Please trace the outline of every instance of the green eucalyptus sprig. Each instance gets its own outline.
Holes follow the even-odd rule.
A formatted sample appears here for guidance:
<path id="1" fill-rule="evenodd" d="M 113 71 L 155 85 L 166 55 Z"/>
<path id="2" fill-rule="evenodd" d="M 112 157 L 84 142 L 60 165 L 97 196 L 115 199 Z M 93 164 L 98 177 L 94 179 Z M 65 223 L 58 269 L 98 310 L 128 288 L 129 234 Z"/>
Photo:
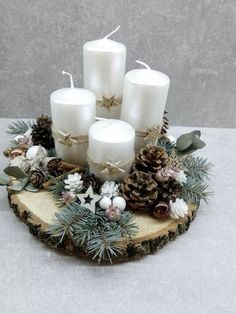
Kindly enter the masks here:
<path id="1" fill-rule="evenodd" d="M 201 135 L 201 133 L 199 130 L 195 130 L 193 131 L 179 136 L 176 142 L 176 146 L 175 146 L 180 155 L 192 154 L 194 152 L 199 149 L 201 149 L 206 145 L 205 142 L 200 139 Z"/>
<path id="2" fill-rule="evenodd" d="M 4 173 L 0 174 L 0 185 L 4 186 L 8 186 L 8 189 L 18 192 L 22 191 L 24 189 L 31 192 L 38 192 L 39 190 L 40 189 L 34 187 L 30 182 L 29 184 L 29 175 L 24 172 L 23 170 L 16 166 L 8 166 L 8 167 L 4 169 Z"/>

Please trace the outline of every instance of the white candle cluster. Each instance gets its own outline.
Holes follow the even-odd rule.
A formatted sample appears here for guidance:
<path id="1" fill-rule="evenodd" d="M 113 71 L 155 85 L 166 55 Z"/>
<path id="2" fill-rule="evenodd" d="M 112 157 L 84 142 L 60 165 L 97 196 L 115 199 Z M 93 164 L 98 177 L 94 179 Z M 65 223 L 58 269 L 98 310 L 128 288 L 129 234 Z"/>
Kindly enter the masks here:
<path id="1" fill-rule="evenodd" d="M 74 87 L 72 76 L 66 72 L 62 73 L 70 75 L 71 87 L 60 89 L 52 93 L 50 100 L 53 124 L 53 129 L 64 138 L 65 144 L 61 138 L 55 141 L 57 155 L 67 161 L 86 166 L 88 160 L 86 156 L 88 150 L 90 172 L 104 180 L 107 179 L 106 168 L 99 171 L 98 163 L 102 168 L 106 164 L 112 168 L 120 171 L 114 179 L 119 179 L 129 171 L 128 162 L 134 158 L 135 132 L 144 132 L 148 129 L 158 126 L 162 122 L 170 81 L 167 75 L 151 69 L 144 62 L 136 61 L 147 67 L 143 69 L 137 69 L 130 71 L 125 75 L 126 59 L 126 47 L 122 44 L 108 38 L 120 28 L 119 27 L 103 38 L 98 40 L 87 42 L 83 48 L 84 82 L 85 89 Z M 145 145 L 144 141 L 136 138 L 136 148 Z M 85 140 L 88 135 L 88 141 L 80 142 L 80 136 Z M 95 122 L 96 114 L 100 121 Z M 72 143 L 67 145 L 65 143 Z"/>

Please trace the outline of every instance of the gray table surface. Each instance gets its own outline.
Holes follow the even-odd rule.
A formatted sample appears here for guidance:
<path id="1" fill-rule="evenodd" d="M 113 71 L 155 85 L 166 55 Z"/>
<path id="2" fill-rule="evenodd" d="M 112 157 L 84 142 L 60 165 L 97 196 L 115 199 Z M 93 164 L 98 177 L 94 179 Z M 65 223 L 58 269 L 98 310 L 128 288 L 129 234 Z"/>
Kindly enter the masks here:
<path id="1" fill-rule="evenodd" d="M 134 262 L 108 266 L 97 266 L 91 263 L 57 253 L 41 243 L 28 232 L 28 228 L 14 215 L 9 207 L 4 188 L 0 189 L 0 313 L 25 313 L 95 313 L 99 314 L 152 313 L 207 313 L 236 313 L 236 203 L 234 198 L 236 185 L 236 129 L 223 129 L 201 128 L 202 136 L 207 143 L 207 147 L 202 150 L 201 154 L 206 156 L 215 164 L 214 175 L 210 184 L 210 189 L 216 192 L 209 205 L 202 204 L 196 219 L 191 225 L 189 231 L 155 254 Z M 8 140 L 3 131 L 10 120 L 0 119 L 1 132 L 0 143 L 0 152 L 8 146 Z M 195 128 L 173 127 L 170 132 L 175 136 Z M 1 169 L 7 165 L 7 158 L 1 157 Z"/>

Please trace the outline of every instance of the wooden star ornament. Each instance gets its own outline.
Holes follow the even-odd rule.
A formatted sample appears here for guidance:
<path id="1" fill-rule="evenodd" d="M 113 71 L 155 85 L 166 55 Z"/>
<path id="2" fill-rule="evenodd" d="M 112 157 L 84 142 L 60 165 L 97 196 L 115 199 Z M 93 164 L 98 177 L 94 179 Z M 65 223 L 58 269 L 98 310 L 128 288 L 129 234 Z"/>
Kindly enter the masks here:
<path id="1" fill-rule="evenodd" d="M 81 194 L 77 194 L 77 198 L 79 199 L 80 203 L 80 205 L 88 209 L 94 213 L 95 213 L 96 205 L 96 204 L 102 197 L 100 195 L 94 194 L 93 190 L 91 185 L 90 185 L 86 192 Z"/>

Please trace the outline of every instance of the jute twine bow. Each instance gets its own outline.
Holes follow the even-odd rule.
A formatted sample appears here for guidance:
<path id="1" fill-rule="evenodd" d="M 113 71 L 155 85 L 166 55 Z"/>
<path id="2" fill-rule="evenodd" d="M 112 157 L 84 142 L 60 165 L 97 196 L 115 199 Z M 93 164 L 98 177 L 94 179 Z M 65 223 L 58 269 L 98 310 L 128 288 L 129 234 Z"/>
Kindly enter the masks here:
<path id="1" fill-rule="evenodd" d="M 52 129 L 52 131 L 53 137 L 55 141 L 64 145 L 68 147 L 70 147 L 75 144 L 87 143 L 88 141 L 88 135 L 84 135 L 74 136 L 71 135 L 71 132 L 68 132 L 68 133 L 60 131 L 61 130 Z"/>
<path id="2" fill-rule="evenodd" d="M 136 137 L 141 137 L 145 139 L 143 140 L 150 142 L 154 144 L 155 143 L 157 139 L 161 138 L 162 136 L 161 132 L 163 127 L 163 121 L 160 125 L 155 127 L 149 128 L 148 129 L 144 131 L 138 130 L 136 130 Z"/>
<path id="3" fill-rule="evenodd" d="M 108 97 L 104 96 L 103 95 L 102 100 L 97 100 L 96 104 L 101 107 L 103 107 L 107 109 L 109 111 L 110 111 L 112 107 L 118 106 L 121 105 L 122 101 L 122 98 L 115 98 L 115 96 Z"/>
<path id="4" fill-rule="evenodd" d="M 130 168 L 134 160 L 134 156 L 129 160 L 125 162 L 117 161 L 118 162 L 113 162 L 107 161 L 103 163 L 96 162 L 88 153 L 87 155 L 87 159 L 97 171 L 103 174 L 107 177 L 111 178 L 115 178 L 120 175 L 130 170 Z"/>

